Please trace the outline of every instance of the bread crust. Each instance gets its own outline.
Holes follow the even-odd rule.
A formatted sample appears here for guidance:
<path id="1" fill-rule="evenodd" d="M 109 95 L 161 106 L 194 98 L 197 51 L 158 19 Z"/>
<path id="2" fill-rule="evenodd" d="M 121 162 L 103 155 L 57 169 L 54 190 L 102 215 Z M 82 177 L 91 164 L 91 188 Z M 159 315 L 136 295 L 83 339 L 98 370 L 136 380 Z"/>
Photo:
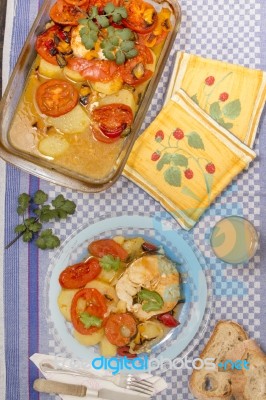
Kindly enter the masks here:
<path id="1" fill-rule="evenodd" d="M 201 359 L 212 357 L 215 358 L 215 362 L 217 366 L 216 370 L 210 371 L 204 369 L 200 370 L 194 370 L 189 381 L 189 386 L 190 390 L 197 400 L 233 400 L 233 393 L 231 383 L 231 372 L 224 371 L 224 372 L 218 370 L 218 364 L 227 360 L 227 354 L 240 342 L 247 340 L 248 336 L 242 327 L 238 323 L 231 321 L 226 321 L 222 320 L 217 323 L 211 336 L 200 356 Z"/>

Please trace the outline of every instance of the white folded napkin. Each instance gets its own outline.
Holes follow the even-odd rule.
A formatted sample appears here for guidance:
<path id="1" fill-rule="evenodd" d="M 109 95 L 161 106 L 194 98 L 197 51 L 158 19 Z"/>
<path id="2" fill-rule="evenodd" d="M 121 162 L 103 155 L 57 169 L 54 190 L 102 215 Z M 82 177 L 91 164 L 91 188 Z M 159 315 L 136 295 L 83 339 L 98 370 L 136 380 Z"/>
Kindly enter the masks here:
<path id="1" fill-rule="evenodd" d="M 103 379 L 94 379 L 89 377 L 79 376 L 74 376 L 70 374 L 61 374 L 54 372 L 48 372 L 44 373 L 40 368 L 40 363 L 45 362 L 57 365 L 60 363 L 62 365 L 70 365 L 70 360 L 62 357 L 57 357 L 57 356 L 35 353 L 29 358 L 39 369 L 46 379 L 54 380 L 59 382 L 77 384 L 86 386 L 88 389 L 97 391 L 104 388 L 119 392 L 125 393 L 136 394 L 136 400 L 138 396 L 136 392 L 126 389 L 119 387 L 111 382 L 107 381 Z M 145 379 L 152 383 L 154 387 L 154 395 L 166 389 L 167 387 L 167 383 L 163 378 L 146 373 L 143 373 L 135 375 L 140 379 Z M 86 366 L 86 371 L 98 376 L 112 376 L 111 373 L 104 370 L 98 371 L 97 372 L 92 368 L 87 368 Z M 64 400 L 79 400 L 80 398 L 72 396 L 66 395 L 59 395 Z M 95 400 L 95 397 L 88 395 L 83 399 L 91 400 Z"/>

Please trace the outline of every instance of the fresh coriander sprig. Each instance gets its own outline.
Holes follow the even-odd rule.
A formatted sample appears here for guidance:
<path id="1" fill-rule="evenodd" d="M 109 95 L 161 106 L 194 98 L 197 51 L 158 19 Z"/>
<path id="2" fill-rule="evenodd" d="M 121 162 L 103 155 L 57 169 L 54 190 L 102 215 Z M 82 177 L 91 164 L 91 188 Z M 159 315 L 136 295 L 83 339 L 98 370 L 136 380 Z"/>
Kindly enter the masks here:
<path id="1" fill-rule="evenodd" d="M 79 24 L 81 24 L 80 34 L 82 42 L 87 50 L 93 49 L 98 39 L 100 32 L 100 28 L 106 28 L 107 32 L 107 36 L 101 42 L 101 46 L 104 56 L 109 60 L 114 60 L 118 65 L 124 63 L 126 59 L 134 58 L 138 54 L 138 50 L 135 47 L 135 35 L 129 28 L 121 29 L 116 29 L 112 26 L 110 26 L 110 20 L 118 24 L 122 19 L 127 17 L 127 10 L 123 7 L 115 7 L 113 3 L 108 3 L 103 10 L 103 14 L 99 14 L 98 7 L 93 6 L 86 18 L 79 20 Z"/>
<path id="2" fill-rule="evenodd" d="M 74 202 L 64 198 L 62 194 L 57 196 L 50 204 L 45 204 L 48 199 L 48 195 L 39 189 L 32 197 L 25 193 L 22 193 L 18 198 L 18 204 L 17 211 L 18 215 L 23 216 L 23 222 L 15 227 L 14 231 L 18 234 L 6 247 L 6 250 L 17 241 L 21 237 L 24 242 L 30 242 L 37 236 L 35 243 L 40 249 L 54 249 L 60 245 L 60 240 L 57 236 L 53 234 L 52 229 L 48 229 L 42 230 L 42 222 L 48 222 L 53 219 L 64 219 L 68 216 L 74 214 L 76 207 Z M 36 215 L 25 218 L 25 215 L 27 211 Z"/>
<path id="3" fill-rule="evenodd" d="M 128 28 L 120 29 L 116 29 L 112 26 L 107 27 L 107 34 L 108 34 L 107 38 L 102 41 L 100 45 L 103 50 L 103 54 L 107 59 L 116 61 L 118 65 L 122 64 L 128 59 L 135 57 L 139 53 L 135 47 L 135 36 L 133 32 Z"/>

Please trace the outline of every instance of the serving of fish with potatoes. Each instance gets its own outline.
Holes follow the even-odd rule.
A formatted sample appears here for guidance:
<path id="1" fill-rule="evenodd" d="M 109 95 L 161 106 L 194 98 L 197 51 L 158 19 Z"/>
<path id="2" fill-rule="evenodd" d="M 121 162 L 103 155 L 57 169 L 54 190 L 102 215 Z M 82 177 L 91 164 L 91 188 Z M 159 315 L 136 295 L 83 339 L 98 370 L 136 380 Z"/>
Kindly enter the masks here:
<path id="1" fill-rule="evenodd" d="M 175 318 L 175 309 L 178 303 L 183 301 L 181 291 L 181 276 L 174 262 L 165 255 L 161 248 L 152 243 L 146 242 L 143 237 L 127 238 L 121 235 L 111 238 L 105 238 L 91 242 L 88 247 L 88 257 L 82 262 L 66 267 L 59 276 L 59 281 L 61 288 L 58 298 L 58 306 L 67 323 L 72 329 L 74 338 L 81 344 L 85 346 L 99 345 L 99 353 L 107 358 L 118 355 L 132 358 L 143 352 L 148 352 L 167 335 L 170 330 L 179 325 L 179 321 Z"/>

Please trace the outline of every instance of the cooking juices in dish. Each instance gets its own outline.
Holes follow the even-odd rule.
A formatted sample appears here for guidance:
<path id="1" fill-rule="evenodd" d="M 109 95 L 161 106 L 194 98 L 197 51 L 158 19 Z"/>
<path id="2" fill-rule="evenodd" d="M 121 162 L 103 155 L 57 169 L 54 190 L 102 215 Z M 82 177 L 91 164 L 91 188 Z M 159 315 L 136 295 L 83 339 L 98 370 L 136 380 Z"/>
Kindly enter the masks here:
<path id="1" fill-rule="evenodd" d="M 148 83 L 153 76 L 158 58 L 162 50 L 164 42 L 172 28 L 172 14 L 169 6 L 150 3 L 140 0 L 115 0 L 111 2 L 103 0 L 58 0 L 50 9 L 50 21 L 43 32 L 37 37 L 35 47 L 38 54 L 30 73 L 9 134 L 9 142 L 18 150 L 41 158 L 60 171 L 70 171 L 95 180 L 101 180 L 110 174 L 122 149 L 126 137 L 130 135 L 133 122 Z"/>
<path id="2" fill-rule="evenodd" d="M 130 238 L 120 236 L 109 239 L 100 239 L 89 244 L 88 249 L 89 255 L 85 261 L 68 267 L 62 271 L 59 277 L 59 282 L 62 288 L 58 297 L 58 306 L 65 319 L 72 324 L 73 335 L 81 344 L 87 346 L 99 344 L 100 354 L 106 357 L 117 355 L 132 357 L 137 354 L 148 351 L 155 344 L 162 340 L 171 328 L 176 327 L 179 323 L 175 318 L 174 309 L 181 300 L 180 287 L 181 282 L 180 275 L 174 263 L 164 255 L 160 249 L 151 243 L 147 243 L 142 237 Z"/>

